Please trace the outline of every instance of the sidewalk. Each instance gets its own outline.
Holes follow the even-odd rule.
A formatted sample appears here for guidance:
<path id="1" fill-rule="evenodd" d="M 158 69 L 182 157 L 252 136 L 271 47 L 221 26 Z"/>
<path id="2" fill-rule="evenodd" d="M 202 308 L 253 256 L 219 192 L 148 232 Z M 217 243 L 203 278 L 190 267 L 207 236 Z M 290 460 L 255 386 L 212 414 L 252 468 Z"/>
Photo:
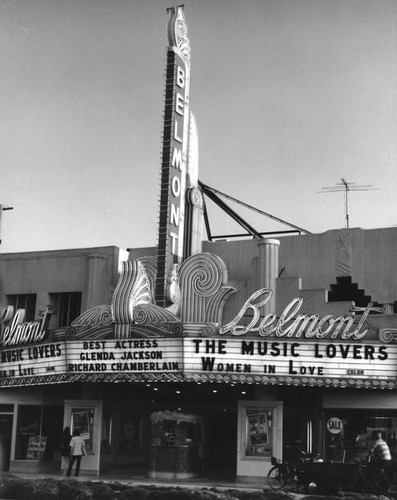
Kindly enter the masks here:
<path id="1" fill-rule="evenodd" d="M 82 475 L 78 476 L 78 480 L 87 481 L 118 482 L 123 484 L 138 485 L 170 486 L 192 488 L 215 488 L 221 490 L 235 489 L 248 491 L 249 490 L 256 491 L 268 488 L 265 477 L 262 482 L 238 482 L 232 478 L 220 477 L 202 477 L 184 480 L 176 479 L 156 479 L 150 478 L 143 474 L 137 474 L 120 471 L 110 471 L 97 476 L 89 475 Z M 13 473 L 12 476 L 36 479 L 41 478 L 50 478 L 59 479 L 66 478 L 61 474 L 43 474 Z"/>

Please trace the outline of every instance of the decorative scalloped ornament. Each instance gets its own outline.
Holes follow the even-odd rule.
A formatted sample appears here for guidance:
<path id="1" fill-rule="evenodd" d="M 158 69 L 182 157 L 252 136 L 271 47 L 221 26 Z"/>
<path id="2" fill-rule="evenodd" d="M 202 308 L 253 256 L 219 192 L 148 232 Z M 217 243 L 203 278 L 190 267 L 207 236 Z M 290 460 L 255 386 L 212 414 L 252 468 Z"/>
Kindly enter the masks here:
<path id="1" fill-rule="evenodd" d="M 179 322 L 169 322 L 164 323 L 155 323 L 149 324 L 135 325 L 131 325 L 130 330 L 131 336 L 136 337 L 169 337 L 171 336 L 176 337 L 180 337 L 184 332 L 182 324 Z"/>
<path id="2" fill-rule="evenodd" d="M 110 305 L 101 305 L 90 309 L 82 314 L 71 323 L 71 326 L 75 327 L 79 326 L 88 325 L 109 325 L 113 323 L 113 317 L 111 307 Z"/>
<path id="3" fill-rule="evenodd" d="M 73 326 L 66 329 L 65 336 L 65 340 L 78 340 L 82 339 L 87 340 L 110 339 L 114 337 L 114 323 L 102 326 L 95 325 Z"/>
<path id="4" fill-rule="evenodd" d="M 179 276 L 178 272 L 179 264 L 172 264 L 168 274 L 166 294 L 167 299 L 172 304 L 165 309 L 170 313 L 175 316 L 178 314 L 180 308 L 181 302 L 181 292 L 179 284 Z"/>
<path id="5" fill-rule="evenodd" d="M 213 322 L 211 323 L 221 323 L 224 304 L 231 294 L 236 292 L 235 288 L 227 285 L 228 279 L 228 274 L 226 266 L 221 258 L 211 253 L 200 253 L 186 259 L 182 264 L 179 271 L 179 279 L 182 296 L 182 301 L 180 313 L 182 322 L 197 323 Z"/>
<path id="6" fill-rule="evenodd" d="M 177 316 L 180 308 L 181 298 L 179 283 L 178 268 L 178 264 L 173 264 L 170 269 L 167 282 L 167 298 L 172 304 L 166 308 L 172 315 Z M 152 304 L 154 301 L 154 293 L 157 271 L 157 261 L 156 257 L 149 256 L 136 259 L 142 264 L 149 279 L 152 292 Z"/>
<path id="7" fill-rule="evenodd" d="M 292 386 L 296 387 L 300 386 L 321 387 L 346 388 L 349 387 L 360 389 L 375 389 L 392 390 L 397 388 L 397 380 L 373 380 L 351 379 L 340 379 L 305 377 L 276 376 L 235 374 L 195 373 L 184 373 L 183 378 L 185 382 L 218 383 L 237 383 L 252 384 Z"/>
<path id="8" fill-rule="evenodd" d="M 188 30 L 184 14 L 182 7 L 178 6 L 179 7 L 173 7 L 167 10 L 171 13 L 167 28 L 169 43 L 172 46 L 176 47 L 181 53 L 186 60 L 190 62 L 191 52 L 190 41 L 188 37 Z"/>
<path id="9" fill-rule="evenodd" d="M 183 333 L 188 336 L 203 337 L 208 337 L 216 335 L 218 331 L 217 324 L 215 323 L 183 323 Z"/>
<path id="10" fill-rule="evenodd" d="M 123 373 L 112 374 L 104 373 L 90 373 L 70 374 L 67 379 L 68 382 L 125 382 L 181 382 L 183 376 L 179 373 L 155 373 L 151 372 L 139 373 L 131 373 L 125 372 Z"/>
<path id="11" fill-rule="evenodd" d="M 133 322 L 134 309 L 139 305 L 144 304 L 150 304 L 152 301 L 152 297 L 150 281 L 143 265 L 140 261 L 127 261 L 122 263 L 122 269 L 119 280 L 112 298 L 112 308 L 114 320 L 116 324 L 128 324 Z"/>
<path id="12" fill-rule="evenodd" d="M 153 303 L 153 297 L 154 293 L 153 292 L 155 288 L 155 284 L 157 271 L 157 258 L 153 256 L 146 256 L 138 259 L 137 259 L 143 266 L 149 280 L 152 294 L 151 300 Z"/>
<path id="13" fill-rule="evenodd" d="M 155 280 L 156 272 L 156 260 L 150 257 L 122 263 L 122 270 L 110 306 L 106 305 L 97 306 L 87 311 L 77 318 L 66 331 L 64 336 L 68 339 L 91 338 L 89 339 L 111 338 L 113 328 L 115 338 L 129 338 L 133 335 L 148 336 L 153 329 L 152 335 L 181 335 L 183 330 L 182 323 L 205 325 L 211 324 L 209 335 L 214 333 L 218 324 L 222 322 L 223 308 L 230 295 L 236 292 L 235 288 L 227 285 L 228 275 L 226 265 L 218 256 L 208 253 L 201 253 L 188 258 L 181 266 L 178 274 L 178 268 L 170 269 L 169 286 L 169 293 L 173 295 L 174 304 L 167 308 L 160 307 L 152 303 L 152 284 Z M 134 327 L 144 328 L 144 331 L 134 331 Z"/>
<path id="14" fill-rule="evenodd" d="M 199 382 L 222 383 L 241 383 L 271 385 L 278 385 L 324 387 L 342 388 L 351 387 L 359 389 L 397 390 L 397 380 L 368 380 L 308 378 L 269 376 L 252 376 L 240 374 L 211 374 L 183 373 L 178 372 L 172 373 L 162 373 L 146 372 L 140 373 L 130 372 L 123 373 L 67 373 L 38 376 L 20 377 L 0 379 L 0 387 L 13 387 L 28 386 L 44 384 L 53 384 L 79 382 L 143 382 L 182 382 L 195 383 Z"/>
<path id="15" fill-rule="evenodd" d="M 395 328 L 384 328 L 386 329 L 381 329 L 379 333 L 379 338 L 382 342 L 387 343 L 396 343 L 397 341 L 397 329 Z"/>
<path id="16" fill-rule="evenodd" d="M 203 208 L 204 202 L 203 196 L 201 191 L 199 188 L 195 187 L 194 188 L 188 189 L 186 195 L 191 205 L 199 208 Z"/>
<path id="17" fill-rule="evenodd" d="M 151 324 L 155 323 L 174 322 L 179 322 L 179 319 L 173 314 L 166 309 L 152 304 L 142 304 L 135 307 L 133 313 L 133 317 L 134 323 L 139 324 L 143 324 L 147 323 Z"/>

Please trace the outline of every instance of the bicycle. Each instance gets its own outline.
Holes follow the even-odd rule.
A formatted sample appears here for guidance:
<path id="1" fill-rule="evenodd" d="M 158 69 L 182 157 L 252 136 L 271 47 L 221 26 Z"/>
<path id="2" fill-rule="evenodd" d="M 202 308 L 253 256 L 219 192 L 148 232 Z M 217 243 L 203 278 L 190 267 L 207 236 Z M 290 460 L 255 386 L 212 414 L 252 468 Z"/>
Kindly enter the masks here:
<path id="1" fill-rule="evenodd" d="M 273 467 L 270 469 L 267 475 L 267 482 L 271 489 L 278 490 L 282 488 L 284 484 L 284 479 L 286 475 L 286 465 L 272 456 L 271 459 L 271 463 Z"/>
<path id="2" fill-rule="evenodd" d="M 278 460 L 274 457 L 271 457 L 271 463 L 273 467 L 270 469 L 267 475 L 267 482 L 271 489 L 276 490 L 284 489 L 288 491 L 297 491 L 299 488 L 299 484 L 296 473 L 296 467 L 293 463 L 289 462 L 282 462 Z"/>
<path id="3" fill-rule="evenodd" d="M 283 462 L 275 458 L 277 457 L 271 457 L 271 463 L 273 467 L 270 469 L 267 475 L 267 482 L 271 489 L 276 490 L 283 489 L 290 492 L 298 492 L 302 487 L 304 490 L 304 484 L 300 481 L 299 472 L 300 465 L 306 463 L 313 463 L 321 460 L 319 455 L 311 456 L 300 450 L 300 458 L 295 461 L 289 461 Z"/>
<path id="4" fill-rule="evenodd" d="M 346 492 L 352 491 L 356 492 L 373 494 L 378 495 L 386 495 L 394 490 L 394 485 L 387 471 L 383 466 L 376 469 L 372 469 L 368 466 L 369 462 L 364 463 L 360 461 L 355 475 L 349 485 L 342 487 L 339 484 L 339 491 L 342 495 Z"/>

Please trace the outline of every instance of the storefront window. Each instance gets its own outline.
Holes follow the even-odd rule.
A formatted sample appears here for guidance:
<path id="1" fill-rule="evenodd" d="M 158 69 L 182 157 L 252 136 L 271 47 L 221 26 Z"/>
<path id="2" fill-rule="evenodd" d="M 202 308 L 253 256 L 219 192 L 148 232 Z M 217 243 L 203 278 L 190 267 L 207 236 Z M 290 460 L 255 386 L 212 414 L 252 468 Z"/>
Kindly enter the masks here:
<path id="1" fill-rule="evenodd" d="M 272 409 L 262 408 L 246 409 L 245 428 L 245 457 L 267 457 L 272 455 L 272 422 L 273 414 Z"/>
<path id="2" fill-rule="evenodd" d="M 375 441 L 375 435 L 376 431 L 381 431 L 384 439 L 388 444 L 393 456 L 397 457 L 397 412 L 393 411 L 370 410 L 366 410 L 363 416 L 363 411 L 349 410 L 334 410 L 325 414 L 325 452 L 327 458 L 332 458 L 343 448 L 355 447 L 359 448 L 370 449 Z"/>
<path id="3" fill-rule="evenodd" d="M 17 431 L 16 447 L 15 452 L 15 459 L 19 460 L 42 461 L 50 461 L 54 459 L 55 452 L 59 450 L 59 444 L 62 431 L 63 407 L 32 405 L 20 405 L 18 408 Z"/>
<path id="4" fill-rule="evenodd" d="M 18 421 L 16 447 L 15 458 L 21 460 L 39 460 L 39 449 L 41 449 L 40 440 L 41 418 L 41 406 L 18 406 Z"/>

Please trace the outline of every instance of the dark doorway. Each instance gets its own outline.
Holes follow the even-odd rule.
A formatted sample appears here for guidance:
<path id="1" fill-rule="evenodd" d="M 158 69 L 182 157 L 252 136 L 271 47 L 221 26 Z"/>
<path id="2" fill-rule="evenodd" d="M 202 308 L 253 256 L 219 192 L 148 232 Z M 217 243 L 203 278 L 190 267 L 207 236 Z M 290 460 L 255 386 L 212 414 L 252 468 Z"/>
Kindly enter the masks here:
<path id="1" fill-rule="evenodd" d="M 303 413 L 301 409 L 296 408 L 292 413 L 289 408 L 286 408 L 284 412 L 283 421 L 283 459 L 287 461 L 295 461 L 302 457 L 300 453 L 307 449 L 305 420 L 300 413 L 299 410 Z"/>
<path id="2" fill-rule="evenodd" d="M 11 441 L 12 433 L 13 415 L 5 414 L 0 414 L 0 471 L 9 471 L 10 461 Z"/>
<path id="3" fill-rule="evenodd" d="M 237 411 L 222 411 L 218 414 L 213 414 L 209 417 L 208 426 L 207 446 L 208 448 L 206 473 L 212 475 L 217 475 L 234 478 L 236 474 L 237 450 Z"/>

